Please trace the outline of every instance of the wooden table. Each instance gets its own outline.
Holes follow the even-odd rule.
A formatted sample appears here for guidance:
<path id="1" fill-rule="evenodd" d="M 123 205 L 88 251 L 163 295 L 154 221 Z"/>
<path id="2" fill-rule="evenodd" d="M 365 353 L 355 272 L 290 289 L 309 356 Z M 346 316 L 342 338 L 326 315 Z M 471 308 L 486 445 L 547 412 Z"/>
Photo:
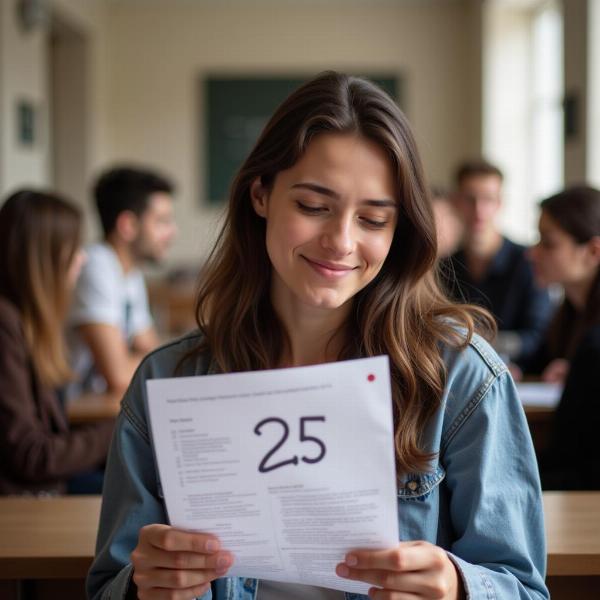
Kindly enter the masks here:
<path id="1" fill-rule="evenodd" d="M 93 557 L 101 502 L 100 496 L 72 496 L 48 498 L 10 497 L 0 498 L 0 597 L 4 600 L 58 598 L 62 600 L 72 600 L 85 598 L 84 581 Z"/>
<path id="2" fill-rule="evenodd" d="M 33 598 L 80 598 L 84 579 L 93 558 L 101 498 L 80 496 L 42 499 L 30 498 L 0 498 L 0 599 L 17 598 L 17 588 L 22 580 L 35 580 L 35 591 L 29 595 Z M 547 492 L 543 495 L 548 546 L 548 583 L 552 591 L 552 599 L 597 600 L 600 596 L 600 492 Z M 74 591 L 72 595 L 64 591 L 68 583 L 69 579 Z M 63 586 L 59 595 L 56 586 Z M 40 593 L 50 589 L 54 591 Z"/>
<path id="3" fill-rule="evenodd" d="M 119 394 L 97 394 L 87 393 L 76 399 L 67 402 L 66 410 L 68 419 L 71 424 L 83 424 L 116 417 L 120 410 L 120 404 L 122 396 Z"/>
<path id="4" fill-rule="evenodd" d="M 552 600 L 580 600 L 600 598 L 600 492 L 544 492 L 544 508 L 548 551 L 547 582 L 552 594 Z"/>

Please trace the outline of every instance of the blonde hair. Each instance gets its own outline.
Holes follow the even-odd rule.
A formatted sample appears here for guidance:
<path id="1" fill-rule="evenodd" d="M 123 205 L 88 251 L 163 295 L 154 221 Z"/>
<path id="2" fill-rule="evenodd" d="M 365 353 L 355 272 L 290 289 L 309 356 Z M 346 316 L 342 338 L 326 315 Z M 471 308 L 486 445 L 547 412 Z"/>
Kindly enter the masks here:
<path id="1" fill-rule="evenodd" d="M 67 280 L 67 271 L 80 245 L 81 229 L 81 213 L 75 206 L 56 195 L 28 190 L 22 190 L 10 196 L 0 210 L 0 293 L 11 301 L 18 309 L 22 317 L 25 338 L 36 375 L 44 386 L 55 387 L 65 383 L 71 376 L 63 334 L 63 327 L 68 307 L 70 292 Z"/>

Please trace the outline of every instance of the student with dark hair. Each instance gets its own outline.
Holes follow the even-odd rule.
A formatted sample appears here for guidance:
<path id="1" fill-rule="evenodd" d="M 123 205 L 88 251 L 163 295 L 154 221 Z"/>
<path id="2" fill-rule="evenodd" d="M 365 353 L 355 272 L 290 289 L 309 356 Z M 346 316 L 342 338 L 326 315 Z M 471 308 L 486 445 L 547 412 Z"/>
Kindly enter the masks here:
<path id="1" fill-rule="evenodd" d="M 495 220 L 501 208 L 503 175 L 497 167 L 483 160 L 477 160 L 461 164 L 456 171 L 454 205 L 463 223 L 464 229 L 462 245 L 450 258 L 446 271 L 449 291 L 456 300 L 470 302 L 487 308 L 496 318 L 499 331 L 494 347 L 507 360 L 521 364 L 532 356 L 540 345 L 551 314 L 551 305 L 547 291 L 536 285 L 525 247 L 517 244 L 501 234 L 497 227 Z M 513 366 L 513 374 L 519 373 L 519 369 Z"/>
<path id="2" fill-rule="evenodd" d="M 384 354 L 389 355 L 394 413 L 400 540 L 391 548 L 352 551 L 336 568 L 337 576 L 372 584 L 371 598 L 457 599 L 468 598 L 548 598 L 544 582 L 545 550 L 539 482 L 533 449 L 520 402 L 506 366 L 474 329 L 480 325 L 495 326 L 485 310 L 451 304 L 436 284 L 436 234 L 430 198 L 416 145 L 405 117 L 391 98 L 369 81 L 328 71 L 300 87 L 276 110 L 233 182 L 226 219 L 201 280 L 196 304 L 199 330 L 152 353 L 144 360 L 124 398 L 117 431 L 108 463 L 96 556 L 87 581 L 89 598 L 175 598 L 232 599 L 345 598 L 341 591 L 226 576 L 234 558 L 211 533 L 182 531 L 168 525 L 145 410 L 146 382 L 152 378 L 249 371 L 323 363 Z"/>
<path id="3" fill-rule="evenodd" d="M 105 460 L 114 424 L 112 420 L 70 430 L 55 390 L 69 380 L 71 373 L 68 365 L 62 330 L 72 289 L 84 259 L 80 246 L 81 218 L 79 210 L 65 200 L 52 194 L 23 190 L 12 194 L 0 208 L 0 432 L 0 494 L 58 493 L 66 491 L 67 479 L 102 465 Z"/>
<path id="4" fill-rule="evenodd" d="M 542 201 L 539 225 L 540 241 L 531 251 L 536 277 L 542 285 L 559 284 L 564 287 L 564 300 L 553 318 L 540 359 L 544 363 L 543 380 L 566 382 L 555 416 L 553 434 L 549 449 L 542 455 L 540 464 L 543 486 L 548 489 L 600 489 L 600 455 L 596 438 L 600 425 L 600 290 L 600 191 L 587 186 L 574 186 Z"/>
<path id="5" fill-rule="evenodd" d="M 78 282 L 69 319 L 71 328 L 70 343 L 73 367 L 79 377 L 79 383 L 71 387 L 69 394 L 74 395 L 84 390 L 123 392 L 135 369 L 143 356 L 158 345 L 158 339 L 149 310 L 146 287 L 140 267 L 145 263 L 159 263 L 163 258 L 175 233 L 172 202 L 173 186 L 167 179 L 151 171 L 129 167 L 118 167 L 105 172 L 98 180 L 94 189 L 96 205 L 104 234 L 104 240 L 87 248 L 88 259 Z"/>

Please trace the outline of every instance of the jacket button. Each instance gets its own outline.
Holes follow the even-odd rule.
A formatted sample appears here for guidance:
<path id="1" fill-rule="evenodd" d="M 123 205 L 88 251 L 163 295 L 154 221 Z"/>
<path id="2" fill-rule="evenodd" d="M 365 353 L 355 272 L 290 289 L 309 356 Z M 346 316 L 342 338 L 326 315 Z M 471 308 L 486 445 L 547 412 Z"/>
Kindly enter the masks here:
<path id="1" fill-rule="evenodd" d="M 414 491 L 418 488 L 418 484 L 416 481 L 412 480 L 406 484 L 406 486 L 409 490 Z"/>

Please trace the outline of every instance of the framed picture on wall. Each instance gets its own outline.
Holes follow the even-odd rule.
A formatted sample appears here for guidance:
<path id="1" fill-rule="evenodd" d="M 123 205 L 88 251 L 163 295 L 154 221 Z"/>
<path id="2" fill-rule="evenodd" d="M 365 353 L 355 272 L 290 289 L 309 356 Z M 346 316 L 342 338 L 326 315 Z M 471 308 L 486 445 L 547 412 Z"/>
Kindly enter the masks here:
<path id="1" fill-rule="evenodd" d="M 17 143 L 22 146 L 30 147 L 34 146 L 37 137 L 36 132 L 37 122 L 35 105 L 31 101 L 20 99 L 16 105 L 16 121 L 17 129 L 16 131 Z"/>
<path id="2" fill-rule="evenodd" d="M 251 76 L 211 75 L 202 79 L 201 88 L 204 110 L 202 144 L 204 144 L 204 164 L 200 166 L 205 172 L 205 189 L 203 195 L 209 205 L 219 205 L 227 198 L 232 178 L 252 148 L 265 124 L 278 105 L 293 91 L 313 76 L 267 76 L 259 75 Z M 401 107 L 402 91 L 400 78 L 394 74 L 362 74 L 379 85 L 393 97 Z"/>

